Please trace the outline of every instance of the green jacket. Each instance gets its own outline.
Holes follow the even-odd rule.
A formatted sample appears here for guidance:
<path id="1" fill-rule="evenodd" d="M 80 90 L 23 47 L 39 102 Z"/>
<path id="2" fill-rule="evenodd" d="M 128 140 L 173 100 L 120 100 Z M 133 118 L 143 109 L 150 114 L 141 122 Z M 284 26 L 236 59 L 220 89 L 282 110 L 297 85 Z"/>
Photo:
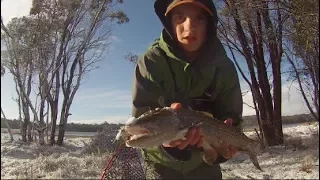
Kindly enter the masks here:
<path id="1" fill-rule="evenodd" d="M 167 106 L 174 102 L 180 102 L 185 107 L 190 107 L 195 110 L 206 111 L 210 113 L 215 117 L 221 120 L 231 117 L 236 123 L 236 125 L 240 125 L 242 113 L 242 98 L 238 76 L 234 65 L 228 57 L 221 43 L 216 36 L 216 31 L 210 34 L 206 43 L 201 49 L 201 54 L 196 60 L 191 63 L 187 61 L 182 52 L 171 38 L 170 29 L 166 24 L 161 13 L 166 7 L 165 0 L 157 0 L 155 3 L 156 12 L 163 23 L 165 27 L 161 34 L 160 39 L 156 40 L 153 45 L 149 47 L 145 54 L 140 57 L 137 63 L 133 80 L 133 99 L 132 116 L 137 117 L 148 110 L 160 107 L 158 98 L 163 97 Z M 170 148 L 170 150 L 160 147 L 150 149 L 145 149 L 143 155 L 148 160 L 157 162 L 185 173 L 197 167 L 203 162 L 200 149 L 192 148 L 180 152 L 179 150 Z M 171 157 L 166 150 L 171 151 L 177 156 L 181 154 L 189 154 L 181 152 L 189 151 L 190 156 L 182 161 Z M 204 0 L 206 4 L 210 2 L 213 4 L 206 5 L 216 14 L 213 2 Z M 210 27 L 216 27 L 216 20 L 214 17 Z"/>

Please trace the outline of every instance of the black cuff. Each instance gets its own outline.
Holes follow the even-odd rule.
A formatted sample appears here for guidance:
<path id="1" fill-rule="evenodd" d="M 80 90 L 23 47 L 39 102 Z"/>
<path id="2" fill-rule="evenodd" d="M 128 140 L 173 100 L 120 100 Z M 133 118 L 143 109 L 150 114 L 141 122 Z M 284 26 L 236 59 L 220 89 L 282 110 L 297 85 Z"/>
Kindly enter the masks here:
<path id="1" fill-rule="evenodd" d="M 224 158 L 222 155 L 218 154 L 218 156 L 214 164 L 218 164 L 223 163 L 229 160 L 229 159 Z"/>
<path id="2" fill-rule="evenodd" d="M 161 152 L 165 154 L 169 159 L 181 161 L 187 161 L 191 159 L 191 149 L 186 148 L 182 150 L 179 149 L 175 147 L 168 147 L 168 148 L 161 145 L 159 148 Z"/>

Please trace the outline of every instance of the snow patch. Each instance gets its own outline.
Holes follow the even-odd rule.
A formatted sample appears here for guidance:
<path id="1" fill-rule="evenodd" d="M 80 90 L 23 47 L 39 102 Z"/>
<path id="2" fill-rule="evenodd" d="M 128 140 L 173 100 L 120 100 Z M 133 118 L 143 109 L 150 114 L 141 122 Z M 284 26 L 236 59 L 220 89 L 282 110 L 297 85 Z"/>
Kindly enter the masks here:
<path id="1" fill-rule="evenodd" d="M 40 146 L 36 144 L 29 145 L 18 141 L 16 136 L 14 143 L 9 143 L 9 135 L 6 133 L 1 133 L 1 178 L 6 179 L 16 179 L 20 178 L 29 179 L 37 178 L 46 179 L 59 179 L 63 178 L 72 179 L 82 179 L 86 178 L 99 179 L 106 163 L 106 156 L 110 158 L 110 154 L 83 154 L 82 151 L 86 145 L 90 142 L 90 138 L 66 138 L 63 146 Z M 223 179 L 319 179 L 319 123 L 307 124 L 288 128 L 284 128 L 284 144 L 280 146 L 268 147 L 258 157 L 260 165 L 264 172 L 257 170 L 250 161 L 248 156 L 244 153 L 239 153 L 228 161 L 221 164 Z M 257 138 L 255 132 L 245 132 L 245 134 L 252 138 Z"/>

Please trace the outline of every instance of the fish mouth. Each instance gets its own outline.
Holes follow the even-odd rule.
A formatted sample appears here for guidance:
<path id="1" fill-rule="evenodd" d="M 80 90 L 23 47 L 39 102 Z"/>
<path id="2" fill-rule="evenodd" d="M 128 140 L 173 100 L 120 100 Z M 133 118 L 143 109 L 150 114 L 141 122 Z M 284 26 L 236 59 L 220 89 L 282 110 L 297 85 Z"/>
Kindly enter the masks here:
<path id="1" fill-rule="evenodd" d="M 144 138 L 148 136 L 152 136 L 156 134 L 154 133 L 152 133 L 145 128 L 139 127 L 131 127 L 127 126 L 126 125 L 125 130 L 129 135 L 129 138 L 128 136 L 127 142 L 128 142 L 140 139 L 140 138 Z"/>

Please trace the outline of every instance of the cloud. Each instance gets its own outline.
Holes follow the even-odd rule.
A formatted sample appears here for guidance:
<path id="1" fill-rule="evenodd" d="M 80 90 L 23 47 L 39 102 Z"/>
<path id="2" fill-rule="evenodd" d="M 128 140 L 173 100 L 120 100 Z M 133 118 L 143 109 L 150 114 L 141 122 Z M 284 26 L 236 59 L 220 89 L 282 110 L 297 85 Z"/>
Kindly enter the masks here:
<path id="1" fill-rule="evenodd" d="M 77 96 L 75 97 L 75 101 L 76 103 L 80 103 L 86 105 L 90 105 L 94 104 L 98 106 L 100 108 L 131 108 L 131 100 L 132 96 L 130 91 L 117 89 L 94 88 L 93 88 L 91 89 L 86 89 L 78 92 Z"/>
<path id="2" fill-rule="evenodd" d="M 244 101 L 243 110 L 243 114 L 244 116 L 251 115 L 255 115 L 255 110 L 250 107 L 254 106 L 253 103 L 252 98 L 252 94 L 251 92 L 247 92 L 243 97 L 243 103 Z"/>
<path id="3" fill-rule="evenodd" d="M 123 40 L 116 36 L 112 36 L 114 35 L 110 36 L 110 38 L 107 42 L 107 43 L 111 43 L 109 46 L 108 50 L 111 51 L 113 51 L 117 49 L 117 45 L 123 42 Z"/>
<path id="4" fill-rule="evenodd" d="M 119 43 L 123 42 L 123 40 L 116 36 L 112 35 L 111 37 L 110 35 L 110 41 L 113 43 Z"/>
<path id="5" fill-rule="evenodd" d="M 297 83 L 293 83 L 290 87 L 288 84 L 283 84 L 282 87 L 282 114 L 283 116 L 299 114 L 305 113 L 309 113 L 309 112 L 306 107 L 304 102 L 298 89 L 298 85 Z M 248 105 L 253 106 L 252 98 L 252 94 L 253 93 L 249 92 L 243 96 L 243 100 L 246 104 L 243 105 L 243 114 L 244 116 L 249 115 L 255 115 L 255 110 L 248 106 Z M 243 92 L 247 91 L 247 89 L 243 89 Z"/>
<path id="6" fill-rule="evenodd" d="M 89 118 L 80 117 L 76 117 L 76 116 L 72 118 L 70 116 L 70 120 L 68 120 L 68 123 L 75 123 L 92 124 L 100 124 L 105 122 L 117 124 L 120 123 L 125 123 L 130 117 L 129 115 L 127 116 L 105 116 Z"/>
<path id="7" fill-rule="evenodd" d="M 31 6 L 32 6 L 32 0 L 3 0 L 1 3 L 1 16 L 2 14 L 4 24 L 6 25 L 12 18 L 17 17 L 21 17 L 29 14 Z"/>

